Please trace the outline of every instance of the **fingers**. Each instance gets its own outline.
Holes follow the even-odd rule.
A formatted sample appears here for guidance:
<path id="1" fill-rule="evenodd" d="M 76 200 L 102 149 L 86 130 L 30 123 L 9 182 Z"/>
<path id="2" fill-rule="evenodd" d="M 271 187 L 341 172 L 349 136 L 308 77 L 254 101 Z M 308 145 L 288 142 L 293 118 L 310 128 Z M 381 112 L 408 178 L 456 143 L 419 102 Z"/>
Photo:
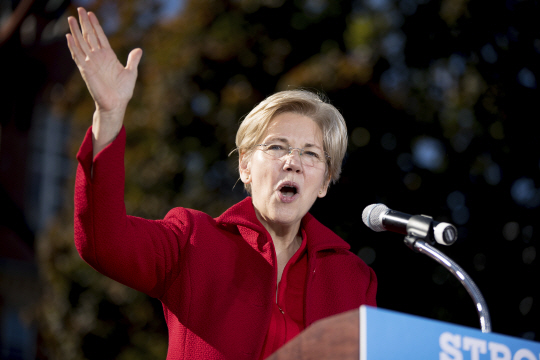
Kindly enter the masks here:
<path id="1" fill-rule="evenodd" d="M 83 63 L 86 57 L 86 55 L 81 51 L 74 38 L 71 34 L 66 34 L 67 41 L 72 57 L 77 65 L 79 65 Z"/>
<path id="2" fill-rule="evenodd" d="M 141 58 L 143 53 L 142 49 L 138 48 L 133 50 L 129 53 L 127 63 L 125 68 L 132 71 L 136 71 Z"/>
<path id="3" fill-rule="evenodd" d="M 99 23 L 99 22 L 96 16 L 93 12 L 88 12 L 88 17 L 95 32 L 98 41 L 101 48 L 110 48 L 110 43 L 109 45 L 108 39 Z"/>
<path id="4" fill-rule="evenodd" d="M 73 55 L 77 55 L 77 59 L 80 51 L 85 57 L 90 54 L 92 50 L 99 49 L 101 46 L 110 48 L 108 41 L 94 13 L 87 13 L 84 8 L 78 8 L 79 19 L 81 28 L 79 28 L 79 22 L 73 17 L 69 17 L 68 20 L 73 42 L 70 46 L 69 36 L 68 39 L 68 44 Z"/>
<path id="5" fill-rule="evenodd" d="M 84 8 L 80 7 L 76 10 L 78 10 L 80 25 L 81 23 L 82 34 L 88 45 L 90 49 L 95 50 L 100 48 L 97 37 L 93 27 L 90 21 L 88 14 Z"/>
<path id="6" fill-rule="evenodd" d="M 77 21 L 74 17 L 69 17 L 68 22 L 71 30 L 71 34 L 66 34 L 67 41 L 72 57 L 78 66 L 79 65 L 83 64 L 89 50 L 79 30 Z"/>
<path id="7" fill-rule="evenodd" d="M 90 50 L 80 31 L 77 20 L 73 17 L 68 17 L 68 22 L 73 40 L 75 46 L 73 50 L 76 48 L 84 55 L 85 58 L 90 51 Z M 68 44 L 69 46 L 69 42 L 68 40 Z"/>

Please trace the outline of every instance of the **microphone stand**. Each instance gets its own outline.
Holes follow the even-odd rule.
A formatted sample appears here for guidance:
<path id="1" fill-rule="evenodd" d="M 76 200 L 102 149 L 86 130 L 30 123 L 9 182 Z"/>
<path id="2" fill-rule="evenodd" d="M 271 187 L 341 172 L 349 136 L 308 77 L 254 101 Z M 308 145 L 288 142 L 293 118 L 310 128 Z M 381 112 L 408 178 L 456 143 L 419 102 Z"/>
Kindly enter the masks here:
<path id="1" fill-rule="evenodd" d="M 417 215 L 411 217 L 407 226 L 407 235 L 404 240 L 405 244 L 414 251 L 422 253 L 430 257 L 443 266 L 456 277 L 465 288 L 475 303 L 479 319 L 482 332 L 487 333 L 491 332 L 491 322 L 490 317 L 486 303 L 480 291 L 470 276 L 456 263 L 447 256 L 424 241 L 427 237 L 429 240 L 432 233 L 432 219 L 426 216 L 421 215 Z"/>

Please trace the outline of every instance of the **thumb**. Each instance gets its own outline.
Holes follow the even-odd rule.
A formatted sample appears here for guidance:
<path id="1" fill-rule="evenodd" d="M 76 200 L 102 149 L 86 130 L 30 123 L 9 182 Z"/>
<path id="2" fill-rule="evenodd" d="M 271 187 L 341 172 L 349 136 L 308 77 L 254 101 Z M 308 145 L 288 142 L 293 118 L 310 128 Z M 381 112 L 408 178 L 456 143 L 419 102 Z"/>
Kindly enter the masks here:
<path id="1" fill-rule="evenodd" d="M 134 70 L 136 71 L 141 58 L 143 53 L 142 49 L 138 48 L 133 50 L 129 53 L 127 62 L 126 67 L 126 69 L 130 70 Z"/>

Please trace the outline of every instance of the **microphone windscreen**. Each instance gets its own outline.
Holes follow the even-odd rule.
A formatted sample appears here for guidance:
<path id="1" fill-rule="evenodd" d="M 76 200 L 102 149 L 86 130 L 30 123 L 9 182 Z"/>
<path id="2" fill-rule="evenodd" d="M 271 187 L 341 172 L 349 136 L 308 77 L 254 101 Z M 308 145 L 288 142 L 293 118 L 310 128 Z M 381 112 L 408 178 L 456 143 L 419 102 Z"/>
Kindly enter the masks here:
<path id="1" fill-rule="evenodd" d="M 386 213 L 390 209 L 386 205 L 378 203 L 380 204 L 373 204 L 366 207 L 363 211 L 362 215 L 362 219 L 366 226 L 373 230 L 377 232 L 386 231 L 382 223 L 382 214 Z"/>

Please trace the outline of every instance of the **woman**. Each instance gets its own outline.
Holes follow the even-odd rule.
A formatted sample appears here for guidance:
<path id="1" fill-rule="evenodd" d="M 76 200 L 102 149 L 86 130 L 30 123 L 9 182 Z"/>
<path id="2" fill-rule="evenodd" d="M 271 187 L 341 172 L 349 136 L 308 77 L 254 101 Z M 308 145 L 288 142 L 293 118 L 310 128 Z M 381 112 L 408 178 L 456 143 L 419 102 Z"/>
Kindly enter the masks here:
<path id="1" fill-rule="evenodd" d="M 215 219 L 198 211 L 182 208 L 172 209 L 163 220 L 153 221 L 126 215 L 123 196 L 124 182 L 123 156 L 126 135 L 122 123 L 127 104 L 132 95 L 142 50 L 136 48 L 129 55 L 126 67 L 121 65 L 112 51 L 95 15 L 79 8 L 80 31 L 76 18 L 69 17 L 71 33 L 67 35 L 68 46 L 96 104 L 92 127 L 88 131 L 77 156 L 79 161 L 75 191 L 75 242 L 81 257 L 98 271 L 124 284 L 157 298 L 162 302 L 169 333 L 168 359 L 264 359 L 316 320 L 353 309 L 363 304 L 375 305 L 376 279 L 372 270 L 356 256 L 348 251 L 349 245 L 307 213 L 316 199 L 325 196 L 330 182 L 338 179 L 346 145 L 346 130 L 343 118 L 334 107 L 321 101 L 316 95 L 302 91 L 284 91 L 269 97 L 251 111 L 237 131 L 240 178 L 251 195 Z"/>

